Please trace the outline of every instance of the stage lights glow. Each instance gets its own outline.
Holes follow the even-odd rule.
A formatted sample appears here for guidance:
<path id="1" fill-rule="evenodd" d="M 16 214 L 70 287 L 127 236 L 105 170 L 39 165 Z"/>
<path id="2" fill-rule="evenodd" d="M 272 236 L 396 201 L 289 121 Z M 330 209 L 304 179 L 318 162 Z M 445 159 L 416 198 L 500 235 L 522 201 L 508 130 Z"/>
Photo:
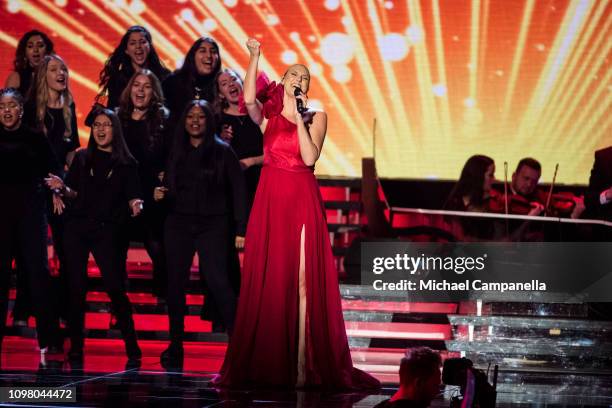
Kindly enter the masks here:
<path id="1" fill-rule="evenodd" d="M 594 150 L 612 143 L 612 71 L 610 65 L 612 26 L 612 3 L 608 0 L 514 0 L 393 1 L 377 0 L 177 0 L 169 1 L 135 0 L 7 0 L 0 10 L 0 53 L 4 79 L 8 74 L 18 38 L 26 31 L 37 27 L 51 35 L 58 52 L 69 63 L 80 121 L 91 105 L 101 67 L 129 25 L 144 24 L 153 34 L 156 48 L 167 65 L 173 69 L 181 64 L 187 50 L 197 36 L 211 35 L 219 42 L 224 63 L 243 75 L 249 57 L 243 43 L 252 35 L 262 42 L 261 68 L 277 81 L 289 65 L 302 62 L 311 69 L 313 78 L 309 101 L 328 111 L 328 136 L 322 158 L 317 166 L 317 174 L 360 175 L 360 158 L 373 152 L 372 124 L 376 117 L 376 150 L 379 174 L 389 177 L 424 177 L 457 178 L 464 161 L 475 152 L 490 155 L 498 162 L 516 163 L 520 157 L 533 156 L 543 163 L 543 180 L 550 181 L 555 162 L 561 163 L 557 181 L 587 183 Z"/>

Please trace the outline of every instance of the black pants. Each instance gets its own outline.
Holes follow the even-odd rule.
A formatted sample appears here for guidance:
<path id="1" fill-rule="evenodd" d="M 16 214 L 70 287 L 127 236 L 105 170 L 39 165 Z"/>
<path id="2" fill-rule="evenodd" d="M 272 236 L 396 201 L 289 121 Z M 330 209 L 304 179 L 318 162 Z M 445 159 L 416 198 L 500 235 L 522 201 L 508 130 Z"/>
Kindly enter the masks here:
<path id="1" fill-rule="evenodd" d="M 53 286 L 53 293 L 55 293 L 54 303 L 58 313 L 64 319 L 67 315 L 67 303 L 60 300 L 67 299 L 68 293 L 68 285 L 65 268 L 65 256 L 63 239 L 65 218 L 64 215 L 54 214 L 52 209 L 47 204 L 47 220 L 51 230 L 54 251 L 59 262 L 58 275 L 58 279 L 52 280 Z M 17 318 L 27 320 L 31 313 L 31 300 L 30 295 L 25 277 L 25 274 L 19 274 L 19 269 L 23 261 L 17 254 L 16 258 L 17 282 L 15 303 L 13 311 L 13 316 Z M 49 195 L 46 200 L 50 200 Z"/>
<path id="2" fill-rule="evenodd" d="M 30 295 L 31 304 L 36 321 L 38 341 L 41 348 L 51 345 L 56 345 L 59 341 L 58 331 L 59 327 L 53 299 L 56 295 L 53 289 L 48 264 L 47 241 L 47 225 L 45 213 L 45 198 L 40 186 L 38 191 L 15 191 L 10 193 L 5 197 L 11 202 L 3 202 L 0 209 L 0 340 L 4 335 L 7 310 L 9 275 L 11 267 L 12 255 L 18 251 L 20 261 L 19 272 L 25 275 L 26 287 Z"/>
<path id="3" fill-rule="evenodd" d="M 173 343 L 182 343 L 184 336 L 185 292 L 188 281 L 194 253 L 197 251 L 200 260 L 199 267 L 201 279 L 206 281 L 210 296 L 212 296 L 225 325 L 230 333 L 233 327 L 235 317 L 237 298 L 231 286 L 230 280 L 227 272 L 229 221 L 228 216 L 213 216 L 207 217 L 170 215 L 166 221 L 164 237 L 168 270 L 168 294 L 167 303 L 168 307 L 171 339 Z"/>
<path id="4" fill-rule="evenodd" d="M 135 340 L 136 335 L 133 321 L 131 304 L 127 296 L 123 271 L 119 264 L 120 260 L 117 243 L 119 239 L 118 228 L 114 225 L 91 220 L 74 218 L 67 220 L 65 227 L 64 244 L 65 242 L 67 275 L 69 286 L 69 306 L 68 321 L 71 346 L 74 350 L 82 350 L 84 341 L 84 326 L 87 288 L 88 282 L 87 268 L 89 252 L 92 253 L 100 272 L 113 309 L 116 314 L 119 327 L 125 340 Z"/>
<path id="5" fill-rule="evenodd" d="M 232 289 L 237 296 L 239 295 L 241 279 L 241 273 L 239 256 L 238 251 L 235 246 L 235 227 L 232 226 L 228 238 L 228 251 L 227 256 L 228 258 L 226 267 Z M 200 316 L 202 320 L 212 321 L 213 329 L 216 327 L 223 326 L 223 319 L 213 298 L 205 282 L 202 282 L 203 289 L 203 293 L 205 297 Z"/>
<path id="6" fill-rule="evenodd" d="M 24 271 L 20 271 L 21 267 L 24 263 L 24 261 L 21 256 L 21 252 L 18 248 L 18 245 L 13 245 L 13 255 L 15 262 L 15 268 L 14 270 L 16 278 L 16 295 L 13 310 L 13 316 L 14 320 L 23 320 L 27 321 L 32 314 L 32 308 L 28 285 L 27 273 Z"/>
<path id="7" fill-rule="evenodd" d="M 137 217 L 130 217 L 125 226 L 124 231 L 121 235 L 120 248 L 120 253 L 121 257 L 120 264 L 124 270 L 124 276 L 127 277 L 127 272 L 125 271 L 130 241 L 134 241 L 143 242 L 148 255 L 151 259 L 153 266 L 153 294 L 158 295 L 165 296 L 167 287 L 167 274 L 165 254 L 163 243 L 163 214 L 159 211 L 148 210 L 146 208 L 144 213 Z"/>

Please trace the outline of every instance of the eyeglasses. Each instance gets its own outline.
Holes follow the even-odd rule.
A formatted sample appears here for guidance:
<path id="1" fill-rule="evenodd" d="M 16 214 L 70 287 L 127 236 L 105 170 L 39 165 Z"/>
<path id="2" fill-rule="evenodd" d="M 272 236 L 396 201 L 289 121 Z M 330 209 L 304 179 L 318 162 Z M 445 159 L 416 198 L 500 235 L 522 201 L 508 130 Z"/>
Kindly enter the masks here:
<path id="1" fill-rule="evenodd" d="M 94 122 L 92 126 L 93 129 L 112 128 L 112 123 L 108 122 L 104 123 Z"/>
<path id="2" fill-rule="evenodd" d="M 14 109 L 19 107 L 18 103 L 10 102 L 7 104 L 0 104 L 0 110 L 4 110 L 8 108 L 9 109 Z"/>

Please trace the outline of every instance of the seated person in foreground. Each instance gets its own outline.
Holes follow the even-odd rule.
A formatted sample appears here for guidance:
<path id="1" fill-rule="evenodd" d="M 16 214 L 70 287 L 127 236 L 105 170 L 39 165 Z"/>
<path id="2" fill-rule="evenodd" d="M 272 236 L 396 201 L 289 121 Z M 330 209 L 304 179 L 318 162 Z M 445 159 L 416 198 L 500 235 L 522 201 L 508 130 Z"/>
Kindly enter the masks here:
<path id="1" fill-rule="evenodd" d="M 420 347 L 407 351 L 406 356 L 401 360 L 399 373 L 400 379 L 400 383 L 398 391 L 389 399 L 381 402 L 374 408 L 426 408 L 434 398 L 440 394 L 441 378 L 441 358 L 438 353 L 427 347 Z"/>

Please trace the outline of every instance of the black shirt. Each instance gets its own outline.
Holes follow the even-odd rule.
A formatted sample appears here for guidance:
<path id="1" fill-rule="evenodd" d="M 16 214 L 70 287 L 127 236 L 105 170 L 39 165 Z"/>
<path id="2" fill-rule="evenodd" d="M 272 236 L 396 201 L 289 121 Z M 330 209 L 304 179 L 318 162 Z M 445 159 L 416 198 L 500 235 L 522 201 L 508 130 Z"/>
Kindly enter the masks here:
<path id="1" fill-rule="evenodd" d="M 29 92 L 33 77 L 33 73 L 34 71 L 31 66 L 28 65 L 25 69 L 18 71 L 19 76 L 20 80 L 20 84 L 18 88 L 19 91 L 24 98 L 27 98 Z"/>
<path id="2" fill-rule="evenodd" d="M 156 140 L 151 140 L 151 131 L 145 120 L 137 120 L 129 119 L 123 125 L 124 137 L 130 151 L 138 163 L 138 171 L 144 196 L 142 198 L 146 201 L 152 200 L 153 196 L 153 189 L 159 185 L 158 175 L 164 168 L 167 142 L 164 135 L 160 134 Z"/>
<path id="3" fill-rule="evenodd" d="M 219 131 L 221 131 L 224 125 L 229 125 L 232 127 L 233 137 L 230 144 L 239 159 L 263 155 L 263 135 L 259 126 L 251 120 L 248 115 L 239 116 L 222 113 L 220 123 Z"/>
<path id="4" fill-rule="evenodd" d="M 59 167 L 47 138 L 41 133 L 22 125 L 17 130 L 9 131 L 0 126 L 0 174 L 2 174 L 1 181 L 2 185 L 16 185 L 28 186 L 40 184 L 50 171 L 52 173 L 57 173 Z"/>
<path id="5" fill-rule="evenodd" d="M 46 135 L 51 145 L 56 157 L 57 161 L 62 168 L 59 175 L 63 176 L 63 167 L 66 163 L 66 158 L 69 152 L 76 150 L 80 145 L 78 134 L 78 130 L 76 118 L 75 105 L 71 104 L 70 108 L 71 112 L 71 131 L 69 135 L 65 135 L 66 128 L 62 108 L 47 108 L 44 120 L 44 125 L 47 130 Z M 24 122 L 35 128 L 41 128 L 36 122 L 35 104 L 31 101 L 26 106 L 24 110 Z"/>
<path id="6" fill-rule="evenodd" d="M 201 76 L 197 76 L 193 84 L 187 83 L 187 79 L 180 75 L 175 71 L 166 78 L 162 84 L 163 91 L 167 106 L 170 111 L 172 123 L 176 123 L 181 116 L 186 106 L 191 100 L 198 99 L 208 100 L 211 104 L 214 100 L 214 75 Z"/>
<path id="7" fill-rule="evenodd" d="M 13 217 L 22 212 L 25 206 L 32 206 L 31 200 L 45 200 L 43 192 L 47 191 L 43 179 L 50 173 L 58 174 L 59 167 L 47 138 L 42 134 L 22 125 L 19 129 L 9 131 L 0 126 L 0 175 L 0 190 L 2 197 L 0 201 L 0 211 L 3 216 Z"/>
<path id="8" fill-rule="evenodd" d="M 203 166 L 203 144 L 197 147 L 189 146 L 185 156 L 177 163 L 175 181 L 176 191 L 171 191 L 169 197 L 171 201 L 171 212 L 184 215 L 209 216 L 225 215 L 233 213 L 237 234 L 243 236 L 246 230 L 246 206 L 244 178 L 238 161 L 235 154 L 228 145 L 220 141 L 216 141 L 216 148 L 220 149 L 223 171 L 219 182 L 216 175 L 206 175 Z"/>
<path id="9" fill-rule="evenodd" d="M 95 149 L 90 158 L 86 149 L 77 152 L 65 180 L 66 185 L 77 192 L 77 197 L 70 203 L 68 213 L 70 217 L 91 219 L 100 222 L 107 222 L 119 224 L 125 221 L 130 213 L 129 204 L 130 200 L 141 197 L 140 188 L 136 163 L 126 164 L 114 163 L 110 153 Z"/>

